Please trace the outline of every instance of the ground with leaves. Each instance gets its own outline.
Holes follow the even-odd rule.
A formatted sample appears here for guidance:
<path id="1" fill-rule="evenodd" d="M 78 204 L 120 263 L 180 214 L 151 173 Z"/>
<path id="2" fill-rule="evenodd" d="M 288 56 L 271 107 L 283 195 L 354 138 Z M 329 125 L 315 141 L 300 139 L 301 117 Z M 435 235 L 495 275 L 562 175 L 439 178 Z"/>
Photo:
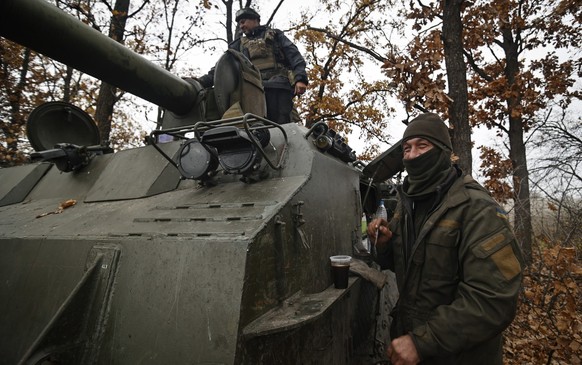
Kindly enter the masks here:
<path id="1" fill-rule="evenodd" d="M 566 248 L 557 246 L 542 250 L 539 254 L 534 255 L 534 261 L 525 273 L 520 305 L 517 316 L 506 332 L 505 357 L 505 364 L 560 364 L 577 365 L 582 363 L 582 308 L 576 304 L 582 302 L 582 266 L 575 248 Z"/>

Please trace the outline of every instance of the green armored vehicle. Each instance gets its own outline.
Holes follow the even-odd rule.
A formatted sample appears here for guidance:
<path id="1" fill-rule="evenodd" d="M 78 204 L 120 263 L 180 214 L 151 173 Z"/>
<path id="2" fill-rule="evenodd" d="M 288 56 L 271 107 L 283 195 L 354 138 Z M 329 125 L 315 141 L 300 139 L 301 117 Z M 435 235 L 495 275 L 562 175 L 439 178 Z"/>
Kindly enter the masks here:
<path id="1" fill-rule="evenodd" d="M 28 136 L 35 150 L 32 164 L 0 170 L 0 364 L 354 364 L 375 354 L 374 336 L 380 290 L 358 276 L 350 276 L 348 289 L 333 288 L 328 257 L 341 253 L 368 260 L 370 256 L 353 247 L 361 247 L 362 212 L 370 214 L 387 191 L 374 187 L 400 169 L 397 147 L 362 169 L 349 145 L 323 123 L 308 129 L 295 124 L 277 125 L 265 119 L 264 103 L 245 100 L 246 90 L 261 88 L 260 84 L 242 84 L 241 70 L 253 68 L 237 54 L 226 53 L 217 64 L 217 77 L 224 77 L 210 94 L 195 82 L 171 75 L 42 0 L 0 0 L 0 35 L 115 85 L 165 108 L 163 128 L 152 132 L 147 146 L 114 153 L 102 145 L 92 118 L 72 105 L 56 102 L 41 105 L 28 118 Z M 200 104 L 203 92 L 213 105 Z M 162 137 L 172 140 L 161 144 Z"/>

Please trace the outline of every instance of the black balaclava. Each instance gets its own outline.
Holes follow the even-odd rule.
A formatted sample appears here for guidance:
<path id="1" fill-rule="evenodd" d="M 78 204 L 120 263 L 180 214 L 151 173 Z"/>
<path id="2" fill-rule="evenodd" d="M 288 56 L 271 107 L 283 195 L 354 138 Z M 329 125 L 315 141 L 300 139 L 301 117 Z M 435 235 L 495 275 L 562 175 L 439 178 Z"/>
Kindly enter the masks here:
<path id="1" fill-rule="evenodd" d="M 448 129 L 440 117 L 433 113 L 426 113 L 419 116 L 411 121 L 405 131 L 402 139 L 403 143 L 407 140 L 413 138 L 424 138 L 430 141 L 435 146 L 431 150 L 413 159 L 407 160 L 403 160 L 404 165 L 408 174 L 404 187 L 406 194 L 412 198 L 420 198 L 436 191 L 436 187 L 447 179 L 452 165 L 451 160 L 452 145 L 448 131 Z"/>
<path id="2" fill-rule="evenodd" d="M 405 186 L 407 195 L 412 198 L 419 197 L 435 192 L 437 186 L 445 180 L 449 174 L 452 165 L 450 157 L 450 152 L 441 149 L 436 145 L 432 149 L 416 158 L 408 160 L 403 160 L 404 165 L 408 174 Z"/>

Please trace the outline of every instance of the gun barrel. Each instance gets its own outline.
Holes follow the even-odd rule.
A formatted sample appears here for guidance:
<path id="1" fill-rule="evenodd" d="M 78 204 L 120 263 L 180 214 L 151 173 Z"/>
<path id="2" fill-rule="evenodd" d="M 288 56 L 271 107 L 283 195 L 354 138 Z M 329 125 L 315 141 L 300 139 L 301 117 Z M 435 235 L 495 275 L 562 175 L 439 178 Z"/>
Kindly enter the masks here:
<path id="1" fill-rule="evenodd" d="M 6 38 L 122 89 L 180 115 L 186 114 L 193 107 L 197 93 L 193 85 L 158 66 L 94 29 L 43 0 L 0 0 L 0 35 Z"/>

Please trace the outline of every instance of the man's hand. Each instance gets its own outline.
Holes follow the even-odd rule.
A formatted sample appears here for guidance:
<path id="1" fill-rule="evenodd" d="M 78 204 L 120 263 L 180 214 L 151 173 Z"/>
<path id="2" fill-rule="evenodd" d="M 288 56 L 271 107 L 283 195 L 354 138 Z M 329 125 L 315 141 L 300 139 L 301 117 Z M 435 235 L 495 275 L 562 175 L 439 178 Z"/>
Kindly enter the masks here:
<path id="1" fill-rule="evenodd" d="M 388 222 L 383 219 L 375 219 L 367 226 L 367 231 L 370 242 L 374 243 L 378 246 L 382 246 L 388 243 L 388 242 L 392 237 L 392 233 L 388 227 Z M 375 236 L 378 231 L 378 237 Z"/>
<path id="2" fill-rule="evenodd" d="M 397 338 L 392 341 L 387 351 L 387 354 L 390 360 L 392 365 L 415 365 L 419 363 L 420 359 L 417 351 L 413 341 L 410 335 L 405 335 Z"/>
<path id="3" fill-rule="evenodd" d="M 299 81 L 295 83 L 294 90 L 294 95 L 301 95 L 305 93 L 307 86 L 306 84 L 300 81 Z"/>

